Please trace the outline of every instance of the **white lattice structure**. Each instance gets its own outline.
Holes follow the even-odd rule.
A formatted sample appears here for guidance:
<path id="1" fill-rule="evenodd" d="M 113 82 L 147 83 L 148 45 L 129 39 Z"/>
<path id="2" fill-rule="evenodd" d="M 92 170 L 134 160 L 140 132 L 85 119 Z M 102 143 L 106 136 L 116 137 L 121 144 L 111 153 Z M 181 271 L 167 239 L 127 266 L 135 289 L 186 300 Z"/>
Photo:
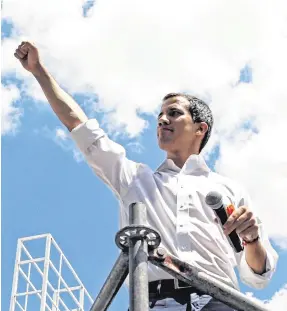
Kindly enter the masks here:
<path id="1" fill-rule="evenodd" d="M 18 239 L 13 281 L 10 307 L 10 311 L 86 311 L 91 307 L 93 300 L 59 247 L 50 234 L 34 236 Z"/>

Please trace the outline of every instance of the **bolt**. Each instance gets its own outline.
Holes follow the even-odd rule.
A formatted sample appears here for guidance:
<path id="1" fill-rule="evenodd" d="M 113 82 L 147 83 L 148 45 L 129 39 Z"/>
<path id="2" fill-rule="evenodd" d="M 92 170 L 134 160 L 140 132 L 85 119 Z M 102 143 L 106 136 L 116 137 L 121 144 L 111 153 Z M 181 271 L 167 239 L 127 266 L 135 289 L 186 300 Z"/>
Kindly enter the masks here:
<path id="1" fill-rule="evenodd" d="M 157 255 L 160 257 L 165 257 L 166 255 L 166 250 L 165 249 L 160 247 L 160 248 L 157 249 Z"/>

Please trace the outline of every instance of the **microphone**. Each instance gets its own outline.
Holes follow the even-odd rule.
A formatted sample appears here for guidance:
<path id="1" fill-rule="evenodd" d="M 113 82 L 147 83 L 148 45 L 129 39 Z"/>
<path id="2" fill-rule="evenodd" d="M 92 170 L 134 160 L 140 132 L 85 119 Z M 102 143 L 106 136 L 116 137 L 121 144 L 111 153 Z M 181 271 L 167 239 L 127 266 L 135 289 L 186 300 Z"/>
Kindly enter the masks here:
<path id="1" fill-rule="evenodd" d="M 214 191 L 210 191 L 207 195 L 205 200 L 206 204 L 210 206 L 214 211 L 220 220 L 223 226 L 225 224 L 227 220 L 229 215 L 231 214 L 230 211 L 227 214 L 226 207 L 223 205 L 222 196 L 220 193 Z M 228 236 L 231 243 L 230 243 L 234 248 L 237 253 L 242 251 L 243 249 L 241 242 L 241 241 L 235 230 L 228 235 Z"/>

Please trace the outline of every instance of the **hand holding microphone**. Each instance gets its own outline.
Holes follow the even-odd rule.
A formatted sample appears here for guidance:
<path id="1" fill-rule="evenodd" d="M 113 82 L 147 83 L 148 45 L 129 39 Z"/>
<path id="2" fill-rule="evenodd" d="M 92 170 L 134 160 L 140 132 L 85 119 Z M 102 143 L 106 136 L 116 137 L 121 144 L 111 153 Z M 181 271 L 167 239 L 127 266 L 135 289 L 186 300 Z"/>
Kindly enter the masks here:
<path id="1" fill-rule="evenodd" d="M 240 239 L 242 237 L 244 244 L 249 244 L 257 241 L 259 236 L 258 227 L 256 220 L 253 214 L 246 206 L 242 206 L 235 210 L 228 207 L 224 206 L 222 199 L 222 195 L 217 192 L 212 191 L 206 195 L 206 204 L 210 206 L 215 212 L 219 218 L 223 226 L 224 232 L 229 238 L 236 251 L 239 252 L 243 250 L 243 248 Z"/>
<path id="2" fill-rule="evenodd" d="M 234 230 L 236 230 L 237 234 L 243 239 L 244 244 L 249 244 L 254 242 L 258 240 L 259 238 L 259 227 L 257 223 L 256 219 L 252 211 L 250 211 L 247 206 L 242 206 L 235 210 L 232 214 L 228 219 L 224 226 L 224 233 L 228 235 L 228 234 Z"/>

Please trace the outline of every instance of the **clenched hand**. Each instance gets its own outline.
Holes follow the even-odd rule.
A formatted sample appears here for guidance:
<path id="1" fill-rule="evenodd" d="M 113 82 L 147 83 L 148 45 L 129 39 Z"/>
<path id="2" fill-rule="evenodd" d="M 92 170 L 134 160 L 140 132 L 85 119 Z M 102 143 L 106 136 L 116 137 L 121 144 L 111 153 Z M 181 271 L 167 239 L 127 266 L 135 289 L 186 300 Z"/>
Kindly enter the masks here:
<path id="1" fill-rule="evenodd" d="M 33 74 L 34 73 L 39 69 L 40 63 L 39 55 L 38 50 L 32 43 L 28 42 L 22 42 L 15 51 L 14 55 L 20 62 L 25 69 Z"/>

